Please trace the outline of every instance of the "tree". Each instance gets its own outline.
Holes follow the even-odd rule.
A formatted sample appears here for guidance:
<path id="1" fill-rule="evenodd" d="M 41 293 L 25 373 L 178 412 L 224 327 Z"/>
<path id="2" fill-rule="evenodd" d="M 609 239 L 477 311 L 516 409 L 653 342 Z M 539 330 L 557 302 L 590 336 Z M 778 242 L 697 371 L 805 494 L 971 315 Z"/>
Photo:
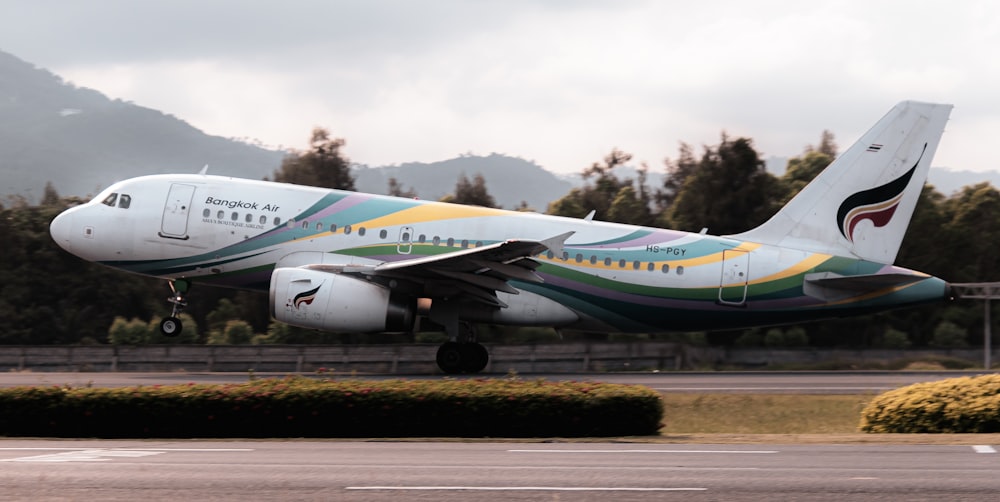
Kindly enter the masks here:
<path id="1" fill-rule="evenodd" d="M 60 204 L 60 198 L 58 193 L 51 182 L 47 182 L 44 188 L 41 203 L 42 206 L 54 206 Z"/>
<path id="2" fill-rule="evenodd" d="M 439 201 L 459 204 L 474 205 L 493 208 L 497 207 L 495 199 L 488 192 L 483 175 L 478 173 L 471 182 L 466 175 L 462 174 L 457 181 L 454 193 L 441 198 Z"/>
<path id="3" fill-rule="evenodd" d="M 824 170 L 837 157 L 837 146 L 832 132 L 825 130 L 821 133 L 821 139 L 819 145 L 807 145 L 802 156 L 789 159 L 785 173 L 782 178 L 788 191 L 786 199 L 790 199 Z"/>
<path id="4" fill-rule="evenodd" d="M 674 202 L 680 193 L 688 179 L 697 171 L 699 163 L 694 156 L 690 145 L 682 142 L 680 145 L 677 160 L 673 161 L 669 158 L 664 160 L 667 170 L 667 176 L 665 177 L 662 189 L 658 191 L 656 197 L 661 213 L 665 213 Z"/>
<path id="5" fill-rule="evenodd" d="M 631 178 L 619 179 L 614 172 L 615 167 L 623 166 L 632 159 L 632 155 L 615 148 L 603 159 L 604 163 L 594 163 L 580 174 L 585 182 L 585 186 L 572 189 L 566 196 L 549 204 L 547 214 L 579 218 L 584 217 L 592 211 L 596 211 L 597 218 L 602 220 L 639 225 L 649 225 L 652 221 L 649 191 L 645 185 L 646 173 L 646 165 L 639 170 L 638 188 Z"/>
<path id="6" fill-rule="evenodd" d="M 688 176 L 670 208 L 661 217 L 671 228 L 696 232 L 706 227 L 716 234 L 728 234 L 744 231 L 762 223 L 776 212 L 783 190 L 776 178 L 765 170 L 764 163 L 753 147 L 752 140 L 745 138 L 730 139 L 723 133 L 721 143 L 715 148 L 706 148 L 696 170 Z"/>
<path id="7" fill-rule="evenodd" d="M 331 139 L 329 133 L 325 128 L 313 128 L 310 144 L 310 149 L 306 152 L 293 152 L 284 159 L 280 168 L 274 174 L 274 181 L 345 190 L 355 190 L 355 179 L 351 173 L 348 159 L 340 152 L 345 143 L 344 139 Z"/>
<path id="8" fill-rule="evenodd" d="M 404 189 L 403 187 L 395 177 L 390 177 L 388 181 L 388 186 L 387 195 L 399 197 L 412 198 L 417 198 L 417 193 L 412 188 L 408 189 Z"/>
<path id="9" fill-rule="evenodd" d="M 1000 257 L 992 245 L 1000 240 L 1000 200 L 1000 192 L 986 181 L 975 185 L 965 187 L 945 204 L 946 209 L 951 215 L 950 226 L 952 230 L 950 235 L 952 242 L 944 244 L 957 253 L 951 256 L 964 256 L 959 262 L 951 262 L 952 272 L 946 276 L 951 280 L 957 282 L 979 282 L 1000 280 Z"/>

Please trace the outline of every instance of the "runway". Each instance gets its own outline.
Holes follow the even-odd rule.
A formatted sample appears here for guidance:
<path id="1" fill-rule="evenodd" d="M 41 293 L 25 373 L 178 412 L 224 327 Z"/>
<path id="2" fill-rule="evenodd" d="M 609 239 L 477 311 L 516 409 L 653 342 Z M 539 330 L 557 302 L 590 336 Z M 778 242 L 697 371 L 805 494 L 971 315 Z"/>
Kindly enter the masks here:
<path id="1" fill-rule="evenodd" d="M 875 394 L 910 384 L 985 373 L 981 371 L 953 371 L 905 372 L 874 371 L 864 372 L 673 372 L 558 374 L 530 374 L 517 376 L 523 379 L 574 380 L 643 385 L 662 392 L 797 394 Z M 142 373 L 111 372 L 101 373 L 12 372 L 0 374 L 0 387 L 27 385 L 51 386 L 56 385 L 113 387 L 143 385 L 161 385 L 195 383 L 233 383 L 246 382 L 252 376 L 248 373 L 221 373 L 187 372 Z M 333 375 L 323 375 L 334 379 L 350 378 L 379 379 L 396 378 L 423 379 L 456 378 L 451 376 L 405 375 Z M 477 375 L 463 378 L 505 378 L 507 375 Z M 286 374 L 257 374 L 252 377 L 281 377 Z"/>
<path id="2" fill-rule="evenodd" d="M 576 501 L 715 500 L 751 501 L 790 500 L 993 500 L 1000 491 L 1000 435 L 924 436 L 897 442 L 903 435 L 885 437 L 858 435 L 847 440 L 819 435 L 806 439 L 786 436 L 659 438 L 652 442 L 621 442 L 385 441 L 220 441 L 0 440 L 0 500 L 177 500 L 326 500 L 365 501 L 572 500 Z M 521 378 L 588 380 L 644 385 L 663 392 L 833 393 L 856 394 L 875 393 L 902 385 L 970 374 L 951 372 L 897 373 L 887 372 L 839 373 L 657 373 L 564 375 L 525 375 Z M 246 382 L 249 374 L 218 373 L 0 373 L 0 386 L 31 385 L 115 386 Z M 363 378 L 399 378 L 374 375 Z"/>
<path id="3" fill-rule="evenodd" d="M 576 501 L 723 500 L 743 501 L 786 500 L 993 500 L 1000 491 L 1000 445 L 930 446 L 926 445 L 646 444 L 471 442 L 229 441 L 74 441 L 0 440 L 0 500 L 185 500 L 329 500 L 362 501 L 434 500 L 447 501 L 490 500 L 572 500 Z"/>

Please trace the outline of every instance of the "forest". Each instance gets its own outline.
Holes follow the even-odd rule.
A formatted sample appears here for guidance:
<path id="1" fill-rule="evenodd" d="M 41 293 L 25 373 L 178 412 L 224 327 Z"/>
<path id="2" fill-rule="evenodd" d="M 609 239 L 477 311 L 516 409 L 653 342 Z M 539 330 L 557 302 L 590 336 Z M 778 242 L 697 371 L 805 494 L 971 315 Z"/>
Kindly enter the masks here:
<path id="1" fill-rule="evenodd" d="M 61 211 L 84 200 L 61 196 L 48 184 L 39 203 L 11 196 L 0 205 L 0 264 L 0 344 L 135 344 L 206 343 L 210 344 L 367 343 L 430 342 L 438 343 L 443 335 L 437 331 L 410 335 L 372 335 L 323 333 L 291 327 L 269 320 L 266 294 L 196 286 L 188 298 L 184 333 L 175 339 L 161 336 L 157 327 L 160 318 L 169 313 L 167 282 L 131 275 L 80 260 L 59 248 L 48 235 L 49 222 Z M 682 142 L 676 157 L 665 159 L 663 186 L 649 186 L 645 178 L 650 168 L 643 163 L 636 177 L 619 177 L 615 169 L 633 162 L 631 154 L 615 149 L 580 172 L 585 184 L 551 202 L 544 213 L 583 218 L 593 209 L 600 220 L 697 232 L 705 228 L 714 235 L 741 232 L 763 222 L 838 156 L 833 135 L 824 130 L 817 145 L 806 146 L 800 155 L 789 160 L 785 174 L 779 177 L 767 172 L 751 138 L 731 138 L 722 133 L 718 144 L 701 146 L 700 151 Z M 815 322 L 793 326 L 732 332 L 639 334 L 557 332 L 551 329 L 479 326 L 479 340 L 489 343 L 546 341 L 561 338 L 600 340 L 665 339 L 697 344 L 786 347 L 963 347 L 983 344 L 983 310 L 981 301 L 959 300 L 947 303 L 856 318 Z M 895 264 L 928 273 L 951 282 L 987 282 L 1000 280 L 1000 259 L 991 246 L 1000 239 L 1000 191 L 983 182 L 946 196 L 926 184 Z M 343 139 L 332 138 L 326 129 L 313 130 L 309 150 L 290 152 L 273 173 L 272 180 L 332 188 L 355 189 Z M 460 177 L 444 202 L 496 206 L 481 175 Z M 390 178 L 385 194 L 412 197 L 420 195 Z M 514 210 L 544 211 L 524 204 Z"/>

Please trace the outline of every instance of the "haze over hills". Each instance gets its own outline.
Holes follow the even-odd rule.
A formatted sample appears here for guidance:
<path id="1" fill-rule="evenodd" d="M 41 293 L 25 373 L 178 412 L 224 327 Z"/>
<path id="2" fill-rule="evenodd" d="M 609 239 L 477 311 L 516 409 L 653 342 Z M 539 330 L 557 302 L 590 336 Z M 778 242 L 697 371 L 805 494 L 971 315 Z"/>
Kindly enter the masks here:
<path id="1" fill-rule="evenodd" d="M 65 195 L 92 195 L 115 181 L 137 175 L 172 172 L 196 172 L 207 163 L 216 174 L 255 178 L 271 173 L 280 163 L 283 153 L 219 137 L 207 135 L 178 118 L 130 103 L 111 99 L 94 90 L 75 87 L 50 72 L 37 68 L 9 54 L 0 52 L 0 170 L 4 175 L 0 192 L 38 198 L 46 182 L 51 181 L 59 193 Z"/>
<path id="2" fill-rule="evenodd" d="M 252 179 L 272 176 L 286 152 L 232 139 L 208 135 L 175 116 L 106 96 L 97 91 L 72 85 L 54 74 L 0 50 L 0 200 L 12 195 L 24 196 L 32 203 L 39 199 L 46 183 L 50 181 L 61 195 L 91 196 L 118 180 L 140 175 L 175 172 L 194 173 L 207 164 L 210 173 Z M 422 199 L 435 200 L 454 191 L 458 177 L 464 174 L 470 179 L 482 173 L 489 192 L 503 208 L 516 208 L 522 203 L 543 212 L 549 202 L 565 195 L 573 187 L 583 183 L 578 174 L 557 176 L 531 161 L 499 154 L 465 155 L 437 162 L 376 167 L 354 164 L 357 190 L 386 194 L 389 178 L 395 177 L 404 189 L 412 189 Z M 932 168 L 929 180 L 946 196 L 966 185 L 986 181 L 1000 186 L 1000 173 L 960 172 Z M 648 173 L 648 186 L 661 187 L 664 169 L 656 167 Z M 619 178 L 636 178 L 636 169 L 625 167 L 615 170 Z M 769 170 L 783 171 L 783 159 L 768 159 Z M 350 158 L 350 137 L 345 151 Z"/>

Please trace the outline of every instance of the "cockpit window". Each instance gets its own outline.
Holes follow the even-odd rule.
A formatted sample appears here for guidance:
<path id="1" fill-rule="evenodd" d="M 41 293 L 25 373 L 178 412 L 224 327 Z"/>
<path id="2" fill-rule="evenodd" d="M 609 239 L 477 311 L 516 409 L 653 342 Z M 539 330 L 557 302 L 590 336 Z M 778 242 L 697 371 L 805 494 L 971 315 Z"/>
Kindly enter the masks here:
<path id="1" fill-rule="evenodd" d="M 118 207 L 121 208 L 128 209 L 130 206 L 131 200 L 131 196 L 127 194 L 122 194 L 119 201 Z"/>
<path id="2" fill-rule="evenodd" d="M 118 197 L 118 193 L 112 193 L 106 197 L 102 202 L 105 205 L 112 207 L 114 207 Z"/>

